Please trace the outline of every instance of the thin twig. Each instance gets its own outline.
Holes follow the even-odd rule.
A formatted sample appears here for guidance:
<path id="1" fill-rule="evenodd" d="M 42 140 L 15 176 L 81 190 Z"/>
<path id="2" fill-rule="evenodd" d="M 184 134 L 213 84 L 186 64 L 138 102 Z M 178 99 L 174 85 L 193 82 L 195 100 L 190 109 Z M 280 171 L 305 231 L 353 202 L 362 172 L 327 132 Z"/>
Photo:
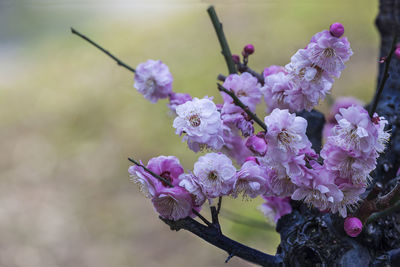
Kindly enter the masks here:
<path id="1" fill-rule="evenodd" d="M 239 63 L 237 64 L 239 72 L 243 73 L 245 72 L 249 73 L 256 78 L 257 78 L 258 82 L 262 85 L 264 85 L 265 82 L 263 74 L 261 74 L 252 69 L 245 64 Z"/>
<path id="2" fill-rule="evenodd" d="M 400 200 L 393 205 L 391 207 L 379 212 L 376 212 L 370 215 L 367 219 L 365 223 L 366 224 L 368 224 L 378 219 L 386 216 L 390 214 L 400 210 Z"/>
<path id="3" fill-rule="evenodd" d="M 212 223 L 209 221 L 197 211 L 194 209 L 192 209 L 192 212 L 202 220 L 206 225 L 210 227 L 211 225 L 212 227 Z"/>
<path id="4" fill-rule="evenodd" d="M 381 82 L 379 86 L 373 101 L 373 103 L 369 112 L 370 117 L 372 118 L 375 112 L 380 98 L 386 82 L 389 76 L 389 69 L 391 60 L 394 52 L 396 48 L 397 38 L 397 32 L 395 28 L 395 30 L 391 48 L 389 54 L 386 58 L 384 71 Z"/>
<path id="5" fill-rule="evenodd" d="M 96 47 L 104 53 L 113 59 L 118 65 L 123 67 L 134 73 L 135 73 L 135 69 L 126 64 L 116 57 L 99 45 L 84 35 L 80 33 L 73 28 L 71 26 L 71 32 L 76 35 L 80 37 L 85 40 L 91 44 Z"/>
<path id="6" fill-rule="evenodd" d="M 267 127 L 264 122 L 260 119 L 258 118 L 256 114 L 250 111 L 249 107 L 244 104 L 233 92 L 228 90 L 222 86 L 223 85 L 217 83 L 218 89 L 220 91 L 222 91 L 231 96 L 235 104 L 243 109 L 251 119 L 252 119 L 263 128 L 264 131 L 267 132 Z"/>
<path id="7" fill-rule="evenodd" d="M 222 51 L 221 51 L 225 59 L 228 69 L 229 73 L 232 74 L 236 73 L 236 68 L 234 63 L 232 59 L 232 55 L 225 36 L 223 29 L 222 23 L 220 22 L 213 6 L 210 6 L 207 10 L 213 25 L 219 41 Z"/>

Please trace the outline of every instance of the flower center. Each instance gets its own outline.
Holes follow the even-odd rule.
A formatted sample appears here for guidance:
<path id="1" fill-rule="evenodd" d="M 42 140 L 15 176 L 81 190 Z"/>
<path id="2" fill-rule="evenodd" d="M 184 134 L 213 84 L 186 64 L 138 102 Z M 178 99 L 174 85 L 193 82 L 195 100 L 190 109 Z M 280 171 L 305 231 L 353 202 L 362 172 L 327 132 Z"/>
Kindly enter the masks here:
<path id="1" fill-rule="evenodd" d="M 164 178 L 169 182 L 172 183 L 172 179 L 171 174 L 169 171 L 165 171 L 159 175 Z M 164 186 L 168 186 L 169 185 L 165 182 L 163 181 L 161 181 Z"/>
<path id="2" fill-rule="evenodd" d="M 211 171 L 208 175 L 208 179 L 212 181 L 213 181 L 217 180 L 218 176 L 216 171 Z"/>
<path id="3" fill-rule="evenodd" d="M 156 83 L 154 77 L 150 77 L 148 80 L 147 78 L 146 85 L 148 88 L 152 88 L 154 87 Z"/>
<path id="4" fill-rule="evenodd" d="M 325 48 L 323 51 L 323 56 L 327 58 L 329 58 L 335 56 L 335 51 L 334 49 L 329 47 L 330 48 Z"/>
<path id="5" fill-rule="evenodd" d="M 288 146 L 291 142 L 293 140 L 293 136 L 285 130 L 282 130 L 282 132 L 278 134 L 278 139 L 283 145 Z"/>
<path id="6" fill-rule="evenodd" d="M 199 116 L 200 115 L 194 114 L 189 117 L 189 121 L 191 125 L 191 126 L 196 127 L 200 126 L 201 122 L 201 120 Z"/>
<path id="7" fill-rule="evenodd" d="M 247 93 L 243 90 L 239 90 L 236 95 L 238 96 L 236 97 L 243 97 L 241 96 L 246 97 L 247 95 Z"/>

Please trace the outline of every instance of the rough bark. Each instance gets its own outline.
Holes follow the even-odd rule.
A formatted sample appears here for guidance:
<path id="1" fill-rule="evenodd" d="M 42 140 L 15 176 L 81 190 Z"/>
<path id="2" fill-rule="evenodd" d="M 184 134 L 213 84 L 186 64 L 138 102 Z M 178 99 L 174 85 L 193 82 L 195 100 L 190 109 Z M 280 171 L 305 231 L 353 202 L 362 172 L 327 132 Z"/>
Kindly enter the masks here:
<path id="1" fill-rule="evenodd" d="M 277 252 L 283 259 L 285 265 L 292 266 L 313 266 L 317 265 L 328 266 L 400 266 L 400 214 L 393 214 L 380 219 L 366 226 L 361 235 L 356 238 L 347 237 L 343 229 L 343 219 L 336 215 L 322 213 L 316 210 L 312 210 L 299 203 L 293 202 L 294 211 L 290 214 L 285 216 L 278 222 L 277 229 L 281 236 L 282 241 Z M 379 159 L 376 170 L 372 173 L 373 183 L 368 191 L 379 181 L 383 186 L 382 195 L 390 191 L 397 184 L 396 172 L 399 167 L 400 151 L 400 60 L 394 59 L 391 64 L 389 70 L 390 76 L 386 83 L 376 111 L 380 116 L 384 116 L 389 122 L 389 129 L 392 135 L 386 151 Z M 398 22 L 400 21 L 400 0 L 380 0 L 380 9 L 376 20 L 376 24 L 381 36 L 380 56 L 384 57 L 389 53 L 395 29 L 400 30 Z M 378 85 L 383 77 L 383 63 L 379 66 Z M 317 130 L 324 122 L 318 122 L 314 120 L 312 127 Z M 308 114 L 302 114 L 306 119 Z"/>

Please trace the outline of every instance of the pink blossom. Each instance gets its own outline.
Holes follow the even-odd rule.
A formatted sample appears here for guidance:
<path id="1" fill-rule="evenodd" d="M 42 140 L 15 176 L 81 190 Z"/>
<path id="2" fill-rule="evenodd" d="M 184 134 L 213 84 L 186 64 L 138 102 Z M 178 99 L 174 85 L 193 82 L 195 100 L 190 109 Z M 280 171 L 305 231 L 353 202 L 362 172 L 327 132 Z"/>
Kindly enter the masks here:
<path id="1" fill-rule="evenodd" d="M 223 87 L 234 92 L 237 97 L 247 106 L 248 106 L 251 111 L 254 111 L 256 106 L 261 100 L 261 94 L 260 89 L 261 85 L 258 82 L 257 78 L 246 72 L 240 75 L 236 74 L 232 74 L 227 77 L 223 83 Z M 225 103 L 233 103 L 233 99 L 230 96 L 223 92 L 221 92 L 223 99 Z"/>
<path id="2" fill-rule="evenodd" d="M 239 129 L 242 133 L 242 135 L 246 137 L 250 135 L 254 132 L 253 122 L 243 110 L 238 106 L 232 103 L 224 103 L 224 104 L 221 110 L 221 118 L 224 124 L 230 127 L 231 128 L 235 128 Z"/>
<path id="3" fill-rule="evenodd" d="M 365 188 L 364 186 L 360 186 L 354 185 L 350 183 L 342 183 L 337 187 L 342 191 L 343 195 L 343 199 L 340 201 L 336 201 L 338 202 L 331 203 L 330 208 L 331 212 L 334 213 L 338 212 L 343 218 L 347 218 L 347 210 L 350 209 L 350 211 L 354 211 L 357 206 L 357 204 L 361 201 L 360 196 L 361 194 L 365 192 Z"/>
<path id="4" fill-rule="evenodd" d="M 286 73 L 285 68 L 281 66 L 273 65 L 271 65 L 271 66 L 264 69 L 263 74 L 264 78 L 268 77 L 267 76 L 281 72 Z"/>
<path id="5" fill-rule="evenodd" d="M 332 203 L 340 202 L 343 198 L 343 194 L 333 182 L 333 177 L 329 172 L 322 168 L 320 168 L 315 174 L 315 176 L 310 187 L 300 187 L 293 193 L 292 198 L 294 200 L 300 200 L 304 199 L 304 202 L 309 204 L 321 210 L 325 210 L 329 208 Z"/>
<path id="6" fill-rule="evenodd" d="M 153 204 L 155 209 L 163 218 L 176 221 L 177 220 L 185 218 L 192 214 L 192 199 L 189 192 L 183 188 L 178 186 L 171 188 L 164 188 L 157 193 L 152 199 Z"/>
<path id="7" fill-rule="evenodd" d="M 149 60 L 145 62 L 138 65 L 136 69 L 135 76 L 135 81 L 134 86 L 145 98 L 154 103 L 158 101 L 158 99 L 162 98 L 166 98 L 172 91 L 172 86 L 173 78 L 170 72 L 168 67 L 159 60 Z"/>
<path id="8" fill-rule="evenodd" d="M 355 106 L 363 106 L 363 103 L 359 100 L 355 98 L 351 97 L 341 97 L 337 99 L 336 100 L 332 106 L 326 120 L 326 124 L 324 125 L 323 134 L 324 138 L 326 139 L 330 134 L 331 129 L 336 125 L 337 125 L 337 122 L 334 115 L 338 114 L 340 109 L 343 108 L 347 108 L 354 105 Z"/>
<path id="9" fill-rule="evenodd" d="M 361 220 L 356 217 L 347 217 L 344 222 L 344 229 L 347 234 L 352 237 L 357 237 L 362 231 L 363 226 Z"/>
<path id="10" fill-rule="evenodd" d="M 256 135 L 254 135 L 248 138 L 246 142 L 246 146 L 255 154 L 258 156 L 263 156 L 266 154 L 268 146 L 265 139 L 265 132 L 260 132 Z"/>
<path id="11" fill-rule="evenodd" d="M 284 197 L 291 196 L 298 187 L 297 185 L 293 183 L 291 179 L 286 172 L 286 169 L 281 165 L 277 164 L 271 168 L 267 167 L 266 168 L 267 187 L 268 189 L 265 194 L 267 196 L 273 196 Z M 269 166 L 267 165 L 261 165 L 264 166 Z"/>
<path id="12" fill-rule="evenodd" d="M 169 96 L 169 102 L 168 106 L 173 113 L 176 113 L 176 107 L 187 102 L 192 100 L 192 98 L 189 94 L 183 93 L 176 93 L 172 92 Z"/>
<path id="13" fill-rule="evenodd" d="M 235 180 L 236 168 L 232 165 L 232 161 L 228 157 L 223 154 L 219 153 L 209 153 L 205 155 L 200 157 L 194 165 L 193 173 L 197 179 L 197 183 L 202 187 L 202 190 L 209 199 L 214 198 L 225 195 L 227 195 L 232 191 Z"/>
<path id="14" fill-rule="evenodd" d="M 258 208 L 262 211 L 263 215 L 276 223 L 277 223 L 279 219 L 283 216 L 292 212 L 292 208 L 290 204 L 290 198 L 288 197 L 284 198 L 274 197 L 263 197 L 266 202 Z"/>
<path id="15" fill-rule="evenodd" d="M 292 56 L 291 61 L 286 67 L 292 84 L 290 90 L 286 92 L 286 100 L 290 105 L 290 111 L 300 111 L 304 109 L 310 111 L 314 106 L 318 105 L 319 101 L 324 99 L 327 94 L 329 93 L 333 83 L 333 80 L 330 75 L 310 61 L 310 52 L 306 49 L 300 49 Z"/>
<path id="16" fill-rule="evenodd" d="M 222 135 L 222 120 L 215 104 L 210 100 L 206 98 L 201 99 L 195 98 L 191 101 L 188 101 L 176 107 L 177 116 L 173 122 L 173 126 L 176 130 L 176 134 L 180 135 L 185 134 L 182 141 L 187 141 L 189 148 L 196 152 L 200 151 L 203 148 L 207 147 L 218 150 L 222 147 L 224 143 Z"/>
<path id="17" fill-rule="evenodd" d="M 178 158 L 174 156 L 159 156 L 154 158 L 150 159 L 147 165 L 147 168 L 156 174 L 162 177 L 168 181 L 174 186 L 178 184 L 179 183 L 179 179 L 178 178 L 184 171 L 183 167 L 182 167 Z M 167 185 L 163 183 L 165 187 Z"/>
<path id="18" fill-rule="evenodd" d="M 201 187 L 196 180 L 198 179 L 192 174 L 186 174 L 184 173 L 179 176 L 180 181 L 178 185 L 184 188 L 191 194 L 194 206 L 199 207 L 205 202 L 206 198 L 206 197 L 202 191 Z"/>
<path id="19" fill-rule="evenodd" d="M 184 172 L 183 168 L 180 164 L 179 159 L 173 156 L 161 156 L 150 159 L 146 167 L 151 171 L 165 179 L 173 185 L 178 185 L 179 181 L 178 177 Z M 134 165 L 129 167 L 128 171 L 130 174 L 132 181 L 139 186 L 140 191 L 148 198 L 154 197 L 157 193 L 161 189 L 168 186 L 168 184 L 159 180 L 155 177 L 154 177 L 142 167 Z"/>
<path id="20" fill-rule="evenodd" d="M 266 126 L 267 124 L 268 131 L 265 137 L 268 144 L 268 155 L 274 157 L 278 161 L 287 161 L 292 155 L 296 155 L 300 150 L 312 146 L 306 135 L 307 121 L 303 118 L 290 113 L 286 110 L 274 109 L 272 113 L 264 119 Z"/>
<path id="21" fill-rule="evenodd" d="M 290 76 L 284 72 L 279 72 L 271 74 L 265 77 L 265 81 L 264 85 L 260 90 L 264 96 L 265 103 L 267 104 L 267 113 L 271 112 L 274 108 L 287 109 L 291 109 L 291 104 L 287 101 L 286 97 L 288 93 L 291 89 L 292 84 L 290 82 Z"/>
<path id="22" fill-rule="evenodd" d="M 328 30 L 325 30 L 314 35 L 312 38 L 310 43 L 307 47 L 310 53 L 310 58 L 311 62 L 318 66 L 325 71 L 339 78 L 341 72 L 345 67 L 344 62 L 349 60 L 350 57 L 353 53 L 350 47 L 350 43 L 348 42 L 347 37 L 339 38 L 332 36 Z"/>
<path id="23" fill-rule="evenodd" d="M 251 160 L 245 162 L 237 173 L 235 182 L 233 186 L 233 190 L 232 195 L 235 199 L 239 194 L 243 194 L 243 198 L 247 197 L 254 198 L 266 192 L 267 188 L 266 170 L 258 164 Z"/>
<path id="24" fill-rule="evenodd" d="M 388 121 L 383 117 L 379 117 L 377 113 L 375 113 L 372 119 L 372 120 L 377 131 L 378 136 L 377 137 L 377 141 L 375 146 L 375 150 L 379 153 L 382 153 L 385 149 L 386 145 L 388 142 L 390 138 L 390 133 L 387 131 L 385 131 L 385 128 L 388 123 Z"/>

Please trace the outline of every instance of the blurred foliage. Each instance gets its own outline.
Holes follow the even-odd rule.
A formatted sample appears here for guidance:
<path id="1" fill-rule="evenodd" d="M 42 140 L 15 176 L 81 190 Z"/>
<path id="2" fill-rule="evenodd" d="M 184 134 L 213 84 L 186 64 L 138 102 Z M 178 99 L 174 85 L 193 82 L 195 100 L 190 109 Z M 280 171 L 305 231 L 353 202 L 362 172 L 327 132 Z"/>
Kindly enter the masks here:
<path id="1" fill-rule="evenodd" d="M 133 67 L 149 58 L 164 60 L 175 77 L 174 88 L 176 92 L 187 92 L 197 97 L 214 96 L 217 101 L 216 76 L 227 71 L 217 40 L 206 11 L 208 4 L 215 4 L 233 53 L 239 53 L 245 44 L 254 43 L 256 54 L 250 58 L 250 65 L 258 70 L 273 64 L 285 65 L 297 49 L 304 47 L 313 34 L 329 27 L 331 23 L 338 21 L 343 23 L 355 54 L 334 86 L 333 96 L 354 95 L 368 103 L 374 91 L 377 62 L 378 36 L 373 24 L 377 9 L 377 2 L 368 0 L 244 1 L 100 1 L 0 0 L 0 143 L 2 152 L 0 158 L 0 266 L 7 266 L 206 266 L 224 266 L 225 253 L 207 244 L 186 232 L 173 233 L 158 220 L 149 200 L 145 199 L 129 181 L 127 173 L 129 155 L 147 162 L 149 158 L 160 155 L 177 155 L 187 171 L 191 169 L 198 156 L 187 149 L 175 134 L 165 101 L 155 104 L 149 103 L 133 89 L 133 74 L 119 67 L 105 55 L 70 33 L 70 25 L 94 39 Z M 274 254 L 280 238 L 276 233 L 239 225 L 222 218 L 224 234 L 267 252 Z M 260 199 L 248 202 L 226 198 L 222 208 L 259 220 L 265 220 L 256 207 L 262 203 Z M 249 266 L 245 262 L 235 258 L 229 263 L 233 266 Z M 324 103 L 318 108 L 326 112 L 328 106 Z"/>

